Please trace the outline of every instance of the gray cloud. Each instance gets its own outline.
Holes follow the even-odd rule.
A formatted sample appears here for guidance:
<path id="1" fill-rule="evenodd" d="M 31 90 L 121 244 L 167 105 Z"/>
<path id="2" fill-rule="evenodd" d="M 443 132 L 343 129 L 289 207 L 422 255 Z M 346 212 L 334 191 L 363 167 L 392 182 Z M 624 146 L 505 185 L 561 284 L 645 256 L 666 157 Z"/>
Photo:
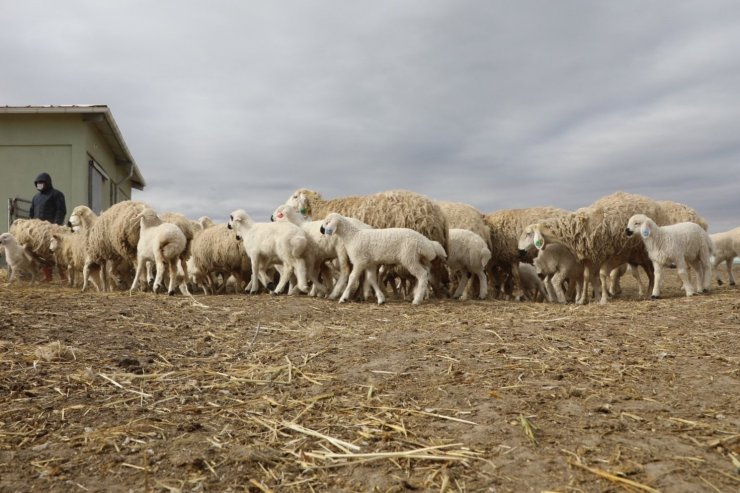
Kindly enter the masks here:
<path id="1" fill-rule="evenodd" d="M 3 105 L 101 103 L 109 105 L 150 186 L 134 197 L 163 210 L 177 210 L 195 218 L 204 214 L 223 220 L 237 206 L 264 218 L 297 187 L 311 187 L 331 198 L 405 187 L 438 199 L 466 201 L 484 210 L 545 204 L 576 208 L 619 189 L 688 203 L 709 219 L 713 232 L 738 225 L 740 105 L 740 6 L 731 1 L 658 2 L 524 1 L 520 2 L 426 1 L 349 2 L 334 0 L 319 2 L 94 2 L 4 2 L 5 28 L 0 32 Z"/>

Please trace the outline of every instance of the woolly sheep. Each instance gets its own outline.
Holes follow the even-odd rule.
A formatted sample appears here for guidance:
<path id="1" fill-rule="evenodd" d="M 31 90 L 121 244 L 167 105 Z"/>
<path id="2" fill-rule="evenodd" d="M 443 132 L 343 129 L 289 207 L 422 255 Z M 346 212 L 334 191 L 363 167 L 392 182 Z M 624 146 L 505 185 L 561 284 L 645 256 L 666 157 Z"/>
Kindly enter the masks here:
<path id="1" fill-rule="evenodd" d="M 137 264 L 137 246 L 139 241 L 140 225 L 140 220 L 139 216 L 146 206 L 143 202 L 123 201 L 112 206 L 101 214 L 91 227 L 87 236 L 86 249 L 86 260 L 83 272 L 83 284 L 82 291 L 86 290 L 89 270 L 96 265 L 100 265 L 104 274 L 102 289 L 107 290 L 105 275 L 106 267 L 111 263 L 127 266 Z"/>
<path id="2" fill-rule="evenodd" d="M 187 246 L 187 238 L 181 229 L 175 224 L 164 222 L 153 209 L 146 207 L 137 216 L 140 222 L 140 232 L 137 247 L 137 256 L 136 273 L 129 292 L 133 292 L 138 283 L 140 278 L 149 262 L 154 262 L 156 266 L 156 275 L 152 289 L 156 293 L 162 282 L 166 265 L 168 269 L 169 279 L 168 294 L 173 295 L 177 284 L 178 259 L 182 265 L 186 262 L 181 258 Z M 186 266 L 182 266 L 187 276 Z"/>
<path id="3" fill-rule="evenodd" d="M 297 288 L 303 292 L 308 292 L 305 261 L 302 256 L 307 244 L 306 235 L 300 227 L 288 222 L 281 222 L 259 223 L 253 221 L 244 210 L 239 209 L 231 213 L 228 228 L 235 231 L 238 239 L 242 239 L 245 250 L 251 261 L 252 274 L 250 282 L 251 286 L 250 293 L 257 293 L 260 283 L 267 287 L 268 281 L 265 275 L 266 267 L 272 264 L 280 264 L 282 268 L 280 279 L 274 293 L 281 293 L 294 273 L 297 279 Z"/>
<path id="4" fill-rule="evenodd" d="M 714 245 L 714 256 L 713 267 L 716 271 L 716 278 L 719 285 L 723 284 L 717 268 L 724 261 L 728 272 L 728 281 L 731 286 L 736 285 L 732 270 L 734 258 L 740 256 L 740 227 L 728 231 L 709 235 Z"/>
<path id="5" fill-rule="evenodd" d="M 438 241 L 445 250 L 447 246 L 449 228 L 446 217 L 437 203 L 425 196 L 414 192 L 403 190 L 386 191 L 365 196 L 354 196 L 324 200 L 320 193 L 303 188 L 295 191 L 286 202 L 305 216 L 320 219 L 333 212 L 361 221 L 373 228 L 407 228 L 417 231 L 431 240 Z M 432 269 L 432 287 L 436 293 L 442 294 L 443 290 L 438 283 L 446 277 L 446 269 L 434 265 Z"/>
<path id="6" fill-rule="evenodd" d="M 403 267 L 416 278 L 417 282 L 412 303 L 420 305 L 426 293 L 430 274 L 429 269 L 433 260 L 438 257 L 446 257 L 445 251 L 438 242 L 436 244 L 420 233 L 408 228 L 359 229 L 339 213 L 330 213 L 323 221 L 321 232 L 328 235 L 336 234 L 343 241 L 353 268 L 347 285 L 339 303 L 347 302 L 358 283 L 360 274 L 365 272 L 370 283 L 374 290 L 379 304 L 385 303 L 385 295 L 378 286 L 377 269 L 380 265 L 399 265 Z"/>
<path id="7" fill-rule="evenodd" d="M 685 291 L 687 296 L 692 296 L 695 292 L 690 282 L 687 270 L 687 264 L 691 265 L 696 271 L 698 277 L 697 282 L 697 291 L 709 292 L 711 280 L 711 273 L 710 256 L 712 252 L 712 243 L 708 233 L 697 224 L 692 222 L 684 222 L 666 226 L 659 226 L 649 217 L 643 214 L 637 214 L 630 217 L 625 230 L 626 236 L 632 236 L 634 232 L 639 232 L 654 267 L 655 279 L 651 297 L 656 300 L 660 295 L 660 284 L 663 266 L 675 263 Z"/>
<path id="8" fill-rule="evenodd" d="M 86 233 L 81 230 L 77 232 L 69 232 L 61 234 L 54 234 L 50 243 L 50 248 L 54 253 L 56 263 L 65 269 L 69 286 L 76 286 L 77 274 L 82 275 L 85 264 L 86 255 L 85 257 Z M 96 276 L 101 276 L 99 268 L 90 273 Z M 101 285 L 92 278 L 93 283 L 99 291 Z"/>
<path id="9" fill-rule="evenodd" d="M 662 211 L 665 225 L 683 222 L 693 222 L 699 225 L 706 231 L 708 230 L 708 223 L 692 208 L 684 204 L 668 200 L 658 200 L 657 202 Z"/>
<path id="10" fill-rule="evenodd" d="M 492 274 L 499 269 L 507 276 L 511 276 L 513 284 L 512 293 L 517 300 L 522 294 L 518 267 L 521 259 L 531 262 L 532 257 L 520 258 L 517 247 L 519 238 L 526 225 L 542 220 L 565 215 L 568 211 L 553 207 L 533 207 L 521 209 L 506 209 L 497 211 L 484 215 L 484 220 L 490 229 L 492 258 L 487 270 Z"/>
<path id="11" fill-rule="evenodd" d="M 448 229 L 463 229 L 471 231 L 481 237 L 484 241 L 486 246 L 489 250 L 492 248 L 491 239 L 491 231 L 489 226 L 486 222 L 483 213 L 471 205 L 459 202 L 437 201 L 438 205 L 447 219 Z"/>
<path id="12" fill-rule="evenodd" d="M 43 265 L 51 267 L 55 265 L 54 253 L 50 249 L 50 242 L 53 234 L 61 234 L 69 231 L 65 227 L 39 219 L 16 219 L 9 228 L 9 232 L 15 237 L 16 241 L 19 245 L 23 245 L 37 257 L 37 261 Z M 65 277 L 61 266 L 58 266 L 58 272 L 61 279 Z"/>
<path id="13" fill-rule="evenodd" d="M 8 284 L 12 284 L 17 277 L 18 279 L 22 272 L 28 272 L 31 276 L 31 284 L 35 283 L 40 263 L 38 258 L 33 252 L 30 246 L 19 244 L 14 236 L 10 233 L 4 233 L 0 235 L 0 246 L 2 246 L 9 270 Z"/>
<path id="14" fill-rule="evenodd" d="M 488 284 L 485 269 L 491 257 L 491 252 L 483 238 L 471 230 L 454 228 L 449 230 L 449 235 L 447 264 L 452 277 L 459 276 L 458 286 L 452 297 L 457 298 L 468 299 L 466 288 L 471 275 L 477 275 L 479 282 L 479 299 L 485 299 L 488 294 L 487 290 Z"/>
<path id="15" fill-rule="evenodd" d="M 230 276 L 234 276 L 240 285 L 247 282 L 250 275 L 250 261 L 242 245 L 242 241 L 237 240 L 233 232 L 229 230 L 226 224 L 215 224 L 204 229 L 195 235 L 192 244 L 192 255 L 188 262 L 188 271 L 191 276 L 198 276 L 197 280 L 210 290 L 211 295 L 217 291 L 214 276 L 220 275 L 223 282 L 218 290 L 225 289 L 226 281 Z"/>

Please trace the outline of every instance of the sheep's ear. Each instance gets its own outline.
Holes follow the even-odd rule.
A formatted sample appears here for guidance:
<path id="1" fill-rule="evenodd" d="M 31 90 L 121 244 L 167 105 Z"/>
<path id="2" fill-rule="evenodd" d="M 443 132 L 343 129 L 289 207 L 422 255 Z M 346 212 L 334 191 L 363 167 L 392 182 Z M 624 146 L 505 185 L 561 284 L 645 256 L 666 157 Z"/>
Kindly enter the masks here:
<path id="1" fill-rule="evenodd" d="M 641 234 L 643 238 L 647 238 L 650 236 L 651 232 L 649 225 L 647 221 L 646 221 L 642 224 L 641 229 Z"/>
<path id="2" fill-rule="evenodd" d="M 533 241 L 534 245 L 538 250 L 542 250 L 545 246 L 545 242 L 544 238 L 539 230 L 534 231 Z"/>

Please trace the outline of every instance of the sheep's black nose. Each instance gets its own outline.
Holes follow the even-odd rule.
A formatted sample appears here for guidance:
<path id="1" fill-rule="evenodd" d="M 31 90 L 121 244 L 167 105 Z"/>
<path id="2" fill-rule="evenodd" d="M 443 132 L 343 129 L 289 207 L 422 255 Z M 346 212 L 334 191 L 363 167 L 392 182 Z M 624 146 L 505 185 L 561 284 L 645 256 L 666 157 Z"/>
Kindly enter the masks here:
<path id="1" fill-rule="evenodd" d="M 270 220 L 272 222 L 274 222 L 274 215 L 271 215 Z"/>
<path id="2" fill-rule="evenodd" d="M 325 230 L 322 224 L 320 228 L 320 233 L 323 234 L 325 234 Z"/>
<path id="3" fill-rule="evenodd" d="M 227 226 L 227 227 L 230 231 L 232 228 L 231 224 L 229 223 Z"/>
<path id="4" fill-rule="evenodd" d="M 527 256 L 527 250 L 522 249 L 518 249 L 518 254 L 520 259 L 525 259 Z"/>
<path id="5" fill-rule="evenodd" d="M 625 234 L 628 236 L 630 236 L 634 233 L 628 228 L 625 229 Z"/>
<path id="6" fill-rule="evenodd" d="M 241 239 L 243 238 L 239 235 L 236 235 L 236 239 L 239 241 L 243 240 Z"/>

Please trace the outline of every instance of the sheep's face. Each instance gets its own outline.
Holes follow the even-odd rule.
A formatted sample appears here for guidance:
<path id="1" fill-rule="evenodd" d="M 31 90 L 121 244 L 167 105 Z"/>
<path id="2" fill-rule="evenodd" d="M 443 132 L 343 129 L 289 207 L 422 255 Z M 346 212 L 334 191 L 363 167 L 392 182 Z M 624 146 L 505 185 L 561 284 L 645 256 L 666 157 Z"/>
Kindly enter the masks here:
<path id="1" fill-rule="evenodd" d="M 242 240 L 242 237 L 239 233 L 239 226 L 245 226 L 248 220 L 248 216 L 244 211 L 240 209 L 235 211 L 230 214 L 229 219 L 227 226 L 228 229 L 237 231 L 236 240 Z"/>
<path id="2" fill-rule="evenodd" d="M 51 240 L 50 243 L 50 249 L 52 252 L 56 252 L 59 248 L 60 244 L 60 239 L 57 235 L 53 235 Z"/>
<path id="3" fill-rule="evenodd" d="M 297 190 L 288 200 L 285 205 L 291 206 L 294 210 L 298 211 L 301 215 L 307 216 L 309 212 L 308 202 L 306 197 L 304 193 Z"/>
<path id="4" fill-rule="evenodd" d="M 0 235 L 0 245 L 4 246 L 7 245 L 12 244 L 15 242 L 15 238 L 9 233 L 4 233 Z"/>
<path id="5" fill-rule="evenodd" d="M 624 233 L 628 236 L 632 236 L 635 232 L 640 231 L 642 237 L 646 238 L 650 236 L 652 232 L 651 230 L 650 219 L 646 216 L 642 214 L 638 214 L 632 216 L 629 221 Z"/>
<path id="6" fill-rule="evenodd" d="M 288 221 L 291 214 L 294 210 L 292 206 L 286 204 L 278 207 L 274 212 L 271 217 L 271 222 L 283 222 Z"/>
<path id="7" fill-rule="evenodd" d="M 325 219 L 320 228 L 320 232 L 325 235 L 331 235 L 335 233 L 339 224 L 339 215 L 335 213 L 332 213 Z"/>
<path id="8" fill-rule="evenodd" d="M 537 225 L 528 225 L 520 236 L 518 243 L 518 252 L 520 257 L 525 258 L 530 250 L 534 248 L 541 250 L 545 247 L 545 241 L 543 236 Z"/>

